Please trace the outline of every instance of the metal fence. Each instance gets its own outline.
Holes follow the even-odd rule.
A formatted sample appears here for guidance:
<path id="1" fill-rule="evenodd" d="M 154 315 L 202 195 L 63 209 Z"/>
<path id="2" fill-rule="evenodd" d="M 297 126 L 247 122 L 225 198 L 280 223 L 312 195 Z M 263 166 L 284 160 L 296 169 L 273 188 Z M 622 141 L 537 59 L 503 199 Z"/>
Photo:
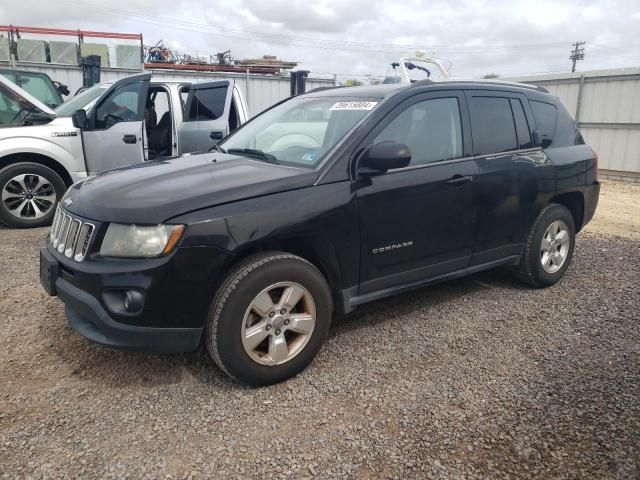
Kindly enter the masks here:
<path id="1" fill-rule="evenodd" d="M 165 81 L 177 81 L 202 82 L 229 79 L 233 79 L 241 88 L 248 106 L 250 115 L 254 115 L 290 95 L 290 85 L 289 76 L 262 75 L 247 73 L 242 74 L 221 72 L 173 71 L 165 69 L 157 70 L 145 70 L 152 73 L 154 80 Z M 14 68 L 45 73 L 52 79 L 68 86 L 72 96 L 82 85 L 82 68 L 75 66 L 17 62 Z M 138 69 L 127 69 L 101 68 L 101 81 L 111 81 L 142 72 Z M 335 79 L 306 78 L 306 89 L 309 90 L 320 87 L 334 86 Z M 7 62 L 0 62 L 0 68 L 12 68 L 11 64 Z"/>
<path id="2" fill-rule="evenodd" d="M 520 77 L 509 79 L 543 86 L 552 94 L 558 96 L 569 111 L 574 116 L 587 143 L 595 149 L 599 157 L 599 166 L 604 175 L 621 179 L 640 181 L 640 67 L 630 68 Z"/>

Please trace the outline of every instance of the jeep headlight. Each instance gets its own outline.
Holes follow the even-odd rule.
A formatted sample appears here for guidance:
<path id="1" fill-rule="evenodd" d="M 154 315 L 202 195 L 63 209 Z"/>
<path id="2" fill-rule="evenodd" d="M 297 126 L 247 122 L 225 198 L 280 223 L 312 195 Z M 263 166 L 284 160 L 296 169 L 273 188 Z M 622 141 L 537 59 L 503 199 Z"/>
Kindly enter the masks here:
<path id="1" fill-rule="evenodd" d="M 175 246 L 184 231 L 184 225 L 166 225 L 146 226 L 127 224 L 110 223 L 100 248 L 100 254 L 104 256 L 119 257 L 153 257 L 169 253 Z"/>

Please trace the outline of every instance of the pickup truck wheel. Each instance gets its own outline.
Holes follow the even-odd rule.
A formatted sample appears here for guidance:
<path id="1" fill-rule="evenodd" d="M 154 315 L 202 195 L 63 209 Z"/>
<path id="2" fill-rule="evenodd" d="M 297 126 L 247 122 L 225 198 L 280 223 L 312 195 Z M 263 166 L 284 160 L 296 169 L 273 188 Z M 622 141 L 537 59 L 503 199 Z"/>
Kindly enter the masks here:
<path id="1" fill-rule="evenodd" d="M 249 258 L 232 271 L 218 290 L 211 307 L 205 334 L 205 342 L 208 352 L 220 368 L 237 381 L 255 386 L 277 383 L 295 375 L 304 369 L 313 359 L 322 346 L 330 326 L 332 307 L 329 288 L 323 276 L 312 264 L 301 258 L 287 253 L 271 252 Z"/>
<path id="2" fill-rule="evenodd" d="M 39 227 L 49 225 L 52 221 L 57 203 L 64 193 L 66 189 L 65 183 L 56 172 L 45 166 L 36 163 L 24 162 L 10 165 L 0 171 L 0 221 L 12 227 L 21 228 Z"/>
<path id="3" fill-rule="evenodd" d="M 556 204 L 551 204 L 542 210 L 536 220 L 528 236 L 524 251 L 519 264 L 513 271 L 518 278 L 529 285 L 540 288 L 555 284 L 564 275 L 571 261 L 575 244 L 575 228 L 572 215 L 566 207 Z"/>

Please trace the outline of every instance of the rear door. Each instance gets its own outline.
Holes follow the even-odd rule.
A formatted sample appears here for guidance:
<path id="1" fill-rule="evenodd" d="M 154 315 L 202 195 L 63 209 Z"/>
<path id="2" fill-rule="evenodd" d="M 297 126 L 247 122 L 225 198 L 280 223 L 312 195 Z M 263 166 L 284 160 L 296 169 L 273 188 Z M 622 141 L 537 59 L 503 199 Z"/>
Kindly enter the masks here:
<path id="1" fill-rule="evenodd" d="M 144 125 L 144 112 L 151 74 L 141 74 L 125 78 L 114 83 L 96 103 L 88 115 L 88 128 L 82 131 L 82 138 L 88 174 L 91 174 L 144 161 L 143 129 Z"/>
<path id="2" fill-rule="evenodd" d="M 478 212 L 476 239 L 471 264 L 479 264 L 519 254 L 536 208 L 535 203 L 544 180 L 548 160 L 541 148 L 533 145 L 531 114 L 529 105 L 525 96 L 517 93 L 492 91 L 467 91 L 466 94 L 470 112 L 474 152 L 479 171 L 476 189 L 476 201 Z"/>
<path id="3" fill-rule="evenodd" d="M 229 133 L 229 116 L 231 108 L 234 82 L 227 80 L 222 81 L 192 84 L 189 89 L 184 108 L 183 121 L 178 129 L 179 145 L 179 154 L 201 151 L 207 151 Z"/>

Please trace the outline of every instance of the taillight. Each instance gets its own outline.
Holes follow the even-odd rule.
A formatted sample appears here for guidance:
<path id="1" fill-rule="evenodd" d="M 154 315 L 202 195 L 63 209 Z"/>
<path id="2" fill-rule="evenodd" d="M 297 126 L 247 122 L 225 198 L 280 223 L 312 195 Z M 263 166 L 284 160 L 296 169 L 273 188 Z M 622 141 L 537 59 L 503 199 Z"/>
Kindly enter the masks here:
<path id="1" fill-rule="evenodd" d="M 595 179 L 597 182 L 598 178 L 598 156 L 597 152 L 594 149 L 590 147 L 593 155 L 594 165 L 594 173 Z"/>

